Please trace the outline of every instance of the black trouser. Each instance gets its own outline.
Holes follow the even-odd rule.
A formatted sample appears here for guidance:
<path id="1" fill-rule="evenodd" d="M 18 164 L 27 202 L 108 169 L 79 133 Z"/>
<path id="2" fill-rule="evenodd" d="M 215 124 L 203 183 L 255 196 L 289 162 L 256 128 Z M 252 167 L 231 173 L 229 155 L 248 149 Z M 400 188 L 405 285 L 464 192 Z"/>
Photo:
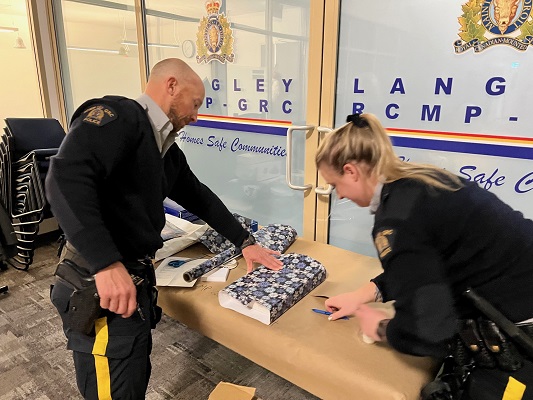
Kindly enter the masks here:
<path id="1" fill-rule="evenodd" d="M 64 330 L 68 340 L 67 348 L 73 351 L 73 355 L 78 388 L 85 399 L 96 400 L 112 399 L 131 400 L 144 399 L 151 371 L 150 355 L 152 347 L 151 328 L 154 323 L 152 316 L 155 304 L 152 291 L 154 282 L 149 279 L 153 271 L 147 272 L 146 276 L 141 276 L 144 280 L 137 288 L 137 300 L 142 314 L 137 310 L 130 318 L 124 318 L 107 310 L 103 310 L 101 316 L 96 320 L 94 331 L 88 335 L 74 331 L 69 328 L 66 316 L 72 289 L 60 282 L 56 282 L 51 292 L 51 300 L 56 307 L 63 321 Z M 71 259 L 79 265 L 84 261 L 76 257 L 75 250 L 67 247 L 62 256 Z M 131 273 L 142 274 L 142 264 L 137 264 L 138 269 Z M 129 265 L 133 267 L 135 263 Z"/>
<path id="2" fill-rule="evenodd" d="M 533 362 L 525 359 L 523 367 L 516 371 L 512 372 L 508 372 L 502 371 L 496 368 L 492 369 L 486 369 L 480 368 L 474 369 L 468 379 L 463 396 L 461 400 L 533 400 Z"/>

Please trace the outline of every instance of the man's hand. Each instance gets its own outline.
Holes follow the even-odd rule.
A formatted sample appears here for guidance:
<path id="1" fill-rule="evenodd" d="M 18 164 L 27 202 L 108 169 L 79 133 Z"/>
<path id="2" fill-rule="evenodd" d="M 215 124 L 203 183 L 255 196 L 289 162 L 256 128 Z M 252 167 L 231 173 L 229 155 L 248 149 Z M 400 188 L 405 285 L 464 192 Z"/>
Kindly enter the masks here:
<path id="1" fill-rule="evenodd" d="M 279 255 L 281 254 L 279 252 L 264 248 L 257 244 L 245 247 L 242 252 L 247 264 L 247 273 L 250 273 L 253 269 L 253 262 L 259 263 L 272 270 L 280 270 L 283 266 L 282 261 L 272 256 Z"/>
<path id="2" fill-rule="evenodd" d="M 100 301 L 100 305 L 103 309 L 107 309 L 112 312 L 121 315 L 124 319 L 129 317 L 135 312 L 137 305 L 136 294 L 136 288 L 125 266 L 120 262 L 116 262 L 99 271 L 95 276 L 95 281 Z"/>

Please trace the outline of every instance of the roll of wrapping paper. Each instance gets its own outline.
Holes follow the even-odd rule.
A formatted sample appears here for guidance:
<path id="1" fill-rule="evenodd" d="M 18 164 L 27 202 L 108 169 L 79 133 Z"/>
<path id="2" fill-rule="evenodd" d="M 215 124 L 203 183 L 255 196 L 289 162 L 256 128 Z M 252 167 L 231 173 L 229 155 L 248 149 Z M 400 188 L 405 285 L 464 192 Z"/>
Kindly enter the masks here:
<path id="1" fill-rule="evenodd" d="M 275 224 L 270 224 L 260 229 L 253 233 L 257 243 L 266 248 L 284 253 L 292 243 L 296 240 L 297 234 L 296 230 L 289 225 Z M 184 272 L 183 278 L 186 282 L 190 282 L 212 270 L 219 267 L 228 261 L 237 258 L 242 254 L 239 248 L 225 250 L 188 271 Z"/>

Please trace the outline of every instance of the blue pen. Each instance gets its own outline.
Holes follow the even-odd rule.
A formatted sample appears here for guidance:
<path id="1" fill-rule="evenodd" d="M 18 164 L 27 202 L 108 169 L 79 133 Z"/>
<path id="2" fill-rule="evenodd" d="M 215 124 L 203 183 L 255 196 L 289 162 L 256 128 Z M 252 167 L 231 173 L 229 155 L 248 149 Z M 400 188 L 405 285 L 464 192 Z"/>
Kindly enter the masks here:
<path id="1" fill-rule="evenodd" d="M 331 315 L 332 313 L 328 311 L 324 310 L 318 309 L 313 308 L 312 311 L 316 313 L 327 315 Z M 339 319 L 349 320 L 350 319 L 346 316 L 344 316 L 340 318 Z"/>

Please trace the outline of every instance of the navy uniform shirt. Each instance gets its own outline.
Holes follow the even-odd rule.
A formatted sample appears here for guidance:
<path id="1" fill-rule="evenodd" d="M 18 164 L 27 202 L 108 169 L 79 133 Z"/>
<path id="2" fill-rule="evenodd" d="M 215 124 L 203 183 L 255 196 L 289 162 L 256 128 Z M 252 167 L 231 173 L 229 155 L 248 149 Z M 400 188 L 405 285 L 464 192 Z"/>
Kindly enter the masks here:
<path id="1" fill-rule="evenodd" d="M 533 317 L 533 221 L 524 218 L 521 213 L 512 209 L 494 195 L 472 182 L 463 181 L 464 187 L 456 191 L 439 190 L 411 179 L 402 179 L 383 186 L 380 204 L 376 211 L 373 237 L 384 272 L 373 280 L 381 291 L 384 301 L 395 300 L 396 314 L 387 327 L 387 338 L 392 347 L 405 353 L 417 355 L 444 356 L 446 351 L 446 343 L 455 335 L 457 318 L 472 316 L 475 310 L 462 294 L 467 288 L 472 287 L 512 321 L 517 322 Z"/>
<path id="2" fill-rule="evenodd" d="M 162 157 L 149 120 L 144 109 L 134 100 L 121 97 L 108 96 L 86 102 L 74 114 L 69 132 L 56 155 L 52 159 L 46 182 L 46 191 L 52 210 L 68 240 L 89 263 L 93 274 L 119 260 L 133 260 L 154 254 L 163 244 L 160 233 L 165 223 L 163 200 L 167 196 L 201 218 L 236 245 L 240 245 L 249 234 L 237 221 L 216 195 L 196 178 L 191 170 L 181 149 L 174 142 Z"/>

